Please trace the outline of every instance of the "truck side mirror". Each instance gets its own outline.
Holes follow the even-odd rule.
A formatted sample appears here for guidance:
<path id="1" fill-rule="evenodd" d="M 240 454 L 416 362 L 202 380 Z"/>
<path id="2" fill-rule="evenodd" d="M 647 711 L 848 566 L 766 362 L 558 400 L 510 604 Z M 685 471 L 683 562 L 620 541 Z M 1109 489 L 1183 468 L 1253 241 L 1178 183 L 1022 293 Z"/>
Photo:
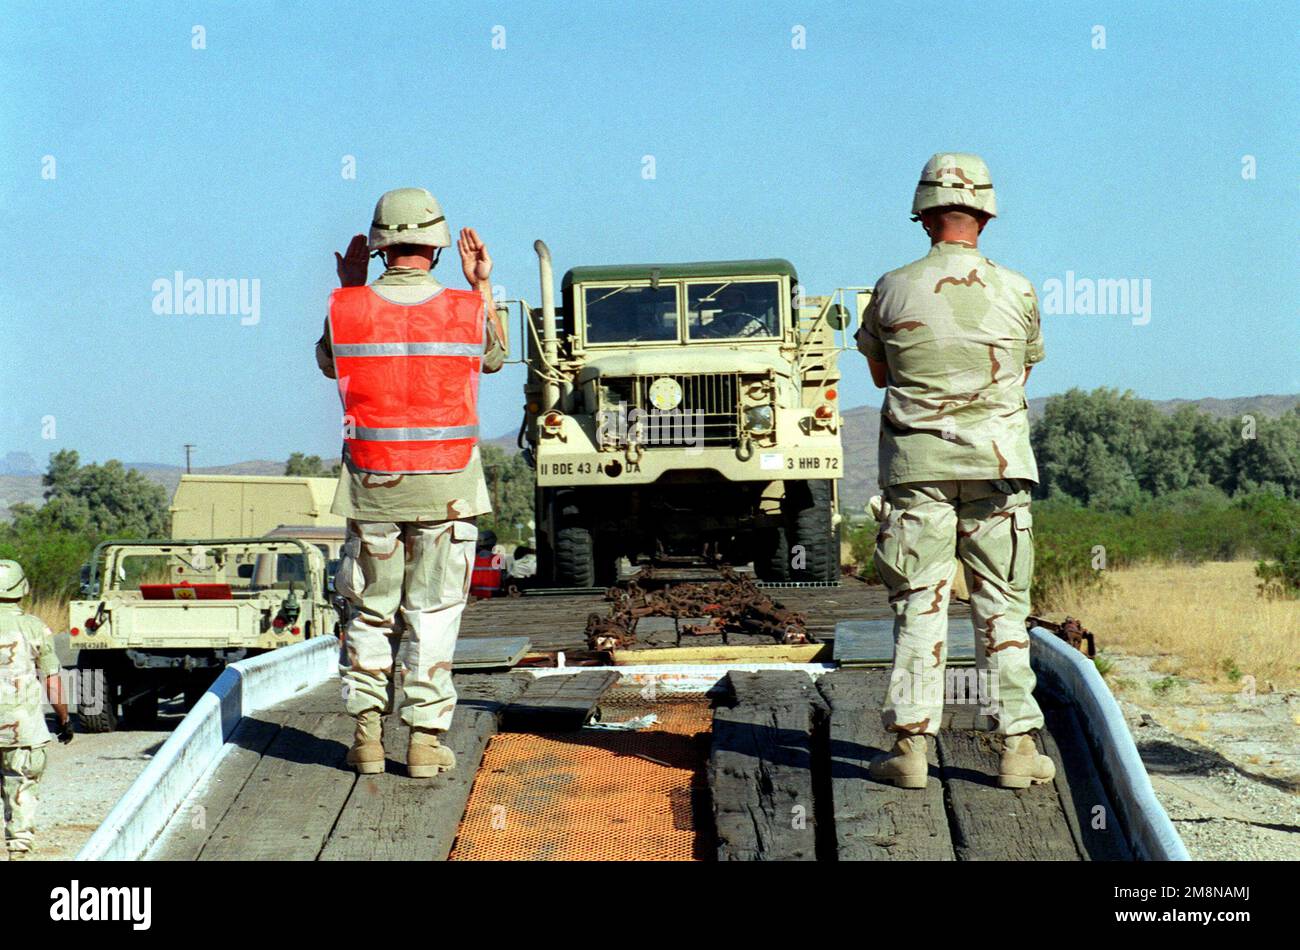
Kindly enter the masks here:
<path id="1" fill-rule="evenodd" d="M 842 304 L 833 304 L 828 310 L 826 319 L 829 326 L 833 329 L 838 331 L 846 328 L 849 323 L 849 317 L 847 309 Z"/>

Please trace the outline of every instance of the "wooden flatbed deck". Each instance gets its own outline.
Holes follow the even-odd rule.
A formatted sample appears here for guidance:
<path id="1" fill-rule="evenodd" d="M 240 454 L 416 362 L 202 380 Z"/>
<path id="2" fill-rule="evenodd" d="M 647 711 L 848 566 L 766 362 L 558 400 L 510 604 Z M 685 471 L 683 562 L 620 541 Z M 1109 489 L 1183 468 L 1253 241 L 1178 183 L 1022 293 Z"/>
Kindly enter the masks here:
<path id="1" fill-rule="evenodd" d="M 1057 763 L 1058 778 L 1051 784 L 1014 792 L 995 787 L 997 756 L 988 733 L 977 730 L 974 706 L 949 707 L 933 759 L 930 788 L 906 792 L 870 780 L 865 763 L 890 744 L 877 715 L 889 674 L 879 669 L 830 671 L 817 681 L 798 670 L 727 674 L 715 702 L 707 778 L 714 826 L 709 831 L 719 860 L 1045 860 L 1131 859 L 1131 852 L 1104 792 L 1070 705 L 1040 694 L 1049 720 L 1040 742 Z M 445 860 L 452 849 L 484 748 L 513 710 L 592 702 L 593 680 L 613 681 L 594 671 L 560 677 L 534 679 L 524 672 L 456 675 L 460 699 L 448 741 L 459 757 L 457 770 L 430 780 L 408 779 L 402 766 L 407 731 L 395 715 L 384 727 L 390 767 L 383 775 L 357 777 L 343 762 L 352 729 L 334 680 L 241 722 L 222 761 L 180 808 L 147 857 L 154 859 Z M 467 610 L 463 636 L 528 635 L 537 649 L 581 649 L 586 614 L 605 609 L 599 595 L 565 596 L 481 602 Z M 815 635 L 827 639 L 837 620 L 889 617 L 882 589 L 855 584 L 841 589 L 781 590 L 778 598 L 809 615 Z M 1099 808 L 1107 827 L 1096 829 Z"/>

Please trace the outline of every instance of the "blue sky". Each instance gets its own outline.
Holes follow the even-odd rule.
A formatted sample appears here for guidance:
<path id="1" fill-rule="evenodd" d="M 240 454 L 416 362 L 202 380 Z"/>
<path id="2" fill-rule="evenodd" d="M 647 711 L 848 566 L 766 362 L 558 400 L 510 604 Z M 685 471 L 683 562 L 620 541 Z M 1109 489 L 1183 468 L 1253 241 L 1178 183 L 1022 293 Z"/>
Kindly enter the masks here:
<path id="1" fill-rule="evenodd" d="M 86 459 L 180 462 L 183 442 L 197 443 L 196 465 L 337 451 L 337 398 L 311 358 L 334 277 L 332 252 L 367 225 L 376 197 L 387 188 L 422 184 L 439 196 L 452 226 L 476 226 L 496 259 L 494 279 L 509 295 L 538 300 L 534 238 L 548 240 L 560 271 L 575 264 L 783 256 L 794 261 L 810 294 L 867 282 L 925 252 L 924 234 L 907 218 L 911 193 L 924 160 L 935 150 L 976 150 L 990 162 L 1002 216 L 985 231 L 985 253 L 1033 279 L 1150 279 L 1152 317 L 1046 315 L 1047 361 L 1034 373 L 1030 396 L 1108 385 L 1156 399 L 1300 391 L 1300 268 L 1296 250 L 1297 51 L 1294 4 L 1012 4 L 538 3 L 482 4 L 117 4 L 53 14 L 47 4 L 7 4 L 0 34 L 0 193 L 5 223 L 0 268 L 0 340 L 5 358 L 0 452 L 76 448 Z M 260 317 L 155 314 L 154 282 L 174 275 L 260 280 Z M 494 436 L 518 427 L 523 371 L 514 366 L 483 383 L 484 433 Z M 844 405 L 879 402 L 860 356 L 845 357 Z M 451 286 L 464 286 L 452 253 L 437 272 Z M 206 49 L 191 48 L 194 26 L 204 27 Z M 642 178 L 644 155 L 654 155 L 655 179 Z M 791 48 L 795 26 L 805 29 L 806 49 Z M 343 177 L 344 156 L 355 156 L 356 178 Z M 1094 26 L 1105 27 L 1105 49 L 1094 49 Z M 1255 178 L 1243 178 L 1243 157 L 1253 155 Z M 493 49 L 494 27 L 504 27 L 505 49 Z"/>

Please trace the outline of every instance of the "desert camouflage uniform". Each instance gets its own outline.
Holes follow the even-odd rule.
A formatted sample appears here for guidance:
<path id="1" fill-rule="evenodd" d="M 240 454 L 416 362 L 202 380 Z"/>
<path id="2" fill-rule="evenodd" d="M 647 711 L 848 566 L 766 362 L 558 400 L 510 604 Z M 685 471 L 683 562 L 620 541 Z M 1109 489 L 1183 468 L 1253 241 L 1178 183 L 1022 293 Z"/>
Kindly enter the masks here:
<path id="1" fill-rule="evenodd" d="M 402 718 L 410 725 L 427 729 L 447 730 L 457 701 L 450 669 L 461 617 L 467 599 L 478 533 L 473 518 L 492 511 L 477 447 L 466 470 L 450 474 L 373 474 L 356 469 L 345 455 L 332 510 L 347 519 L 347 536 L 334 586 L 354 607 L 354 615 L 343 634 L 340 673 L 344 683 L 346 710 L 352 715 L 386 709 L 395 653 L 402 670 Z M 417 303 L 441 286 L 426 270 L 398 267 L 386 270 L 372 285 L 382 296 L 399 303 Z M 483 372 L 497 372 L 505 361 L 505 347 L 495 338 L 489 320 Z M 335 378 L 327 318 L 325 332 L 317 344 L 316 360 L 325 376 Z"/>
<path id="2" fill-rule="evenodd" d="M 942 241 L 923 258 L 885 275 L 878 283 L 858 334 L 859 350 L 888 366 L 888 384 L 881 412 L 879 467 L 883 499 L 875 560 L 895 613 L 896 656 L 891 690 L 882 713 L 886 728 L 901 734 L 937 734 L 943 703 L 949 597 L 956 572 L 954 550 L 966 572 L 975 624 L 977 666 L 987 673 L 999 732 L 1013 735 L 1042 727 L 1042 714 L 1032 694 L 1035 684 L 1026 632 L 1033 553 L 1030 489 L 1039 477 L 1029 442 L 1029 420 L 1023 386 L 1025 367 L 1044 358 L 1037 301 L 1031 282 L 1018 273 L 995 264 L 970 245 Z"/>
<path id="3" fill-rule="evenodd" d="M 60 670 L 51 632 L 42 621 L 21 611 L 16 603 L 0 601 L 0 762 L 6 847 L 11 851 L 28 851 L 34 837 L 39 782 L 47 765 L 45 747 L 51 739 L 45 720 L 40 676 L 56 676 Z"/>

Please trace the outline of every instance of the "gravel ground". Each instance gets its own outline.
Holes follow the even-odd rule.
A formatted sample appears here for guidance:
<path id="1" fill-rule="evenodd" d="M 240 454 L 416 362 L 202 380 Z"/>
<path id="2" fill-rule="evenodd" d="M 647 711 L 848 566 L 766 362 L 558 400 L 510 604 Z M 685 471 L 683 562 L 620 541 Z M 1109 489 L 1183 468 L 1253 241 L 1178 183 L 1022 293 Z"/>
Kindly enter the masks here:
<path id="1" fill-rule="evenodd" d="M 1106 652 L 1113 665 L 1106 677 L 1118 698 L 1157 794 L 1195 860 L 1300 860 L 1300 693 L 1278 692 L 1246 695 L 1220 693 L 1190 679 L 1168 685 L 1168 676 L 1150 669 L 1156 659 Z"/>

